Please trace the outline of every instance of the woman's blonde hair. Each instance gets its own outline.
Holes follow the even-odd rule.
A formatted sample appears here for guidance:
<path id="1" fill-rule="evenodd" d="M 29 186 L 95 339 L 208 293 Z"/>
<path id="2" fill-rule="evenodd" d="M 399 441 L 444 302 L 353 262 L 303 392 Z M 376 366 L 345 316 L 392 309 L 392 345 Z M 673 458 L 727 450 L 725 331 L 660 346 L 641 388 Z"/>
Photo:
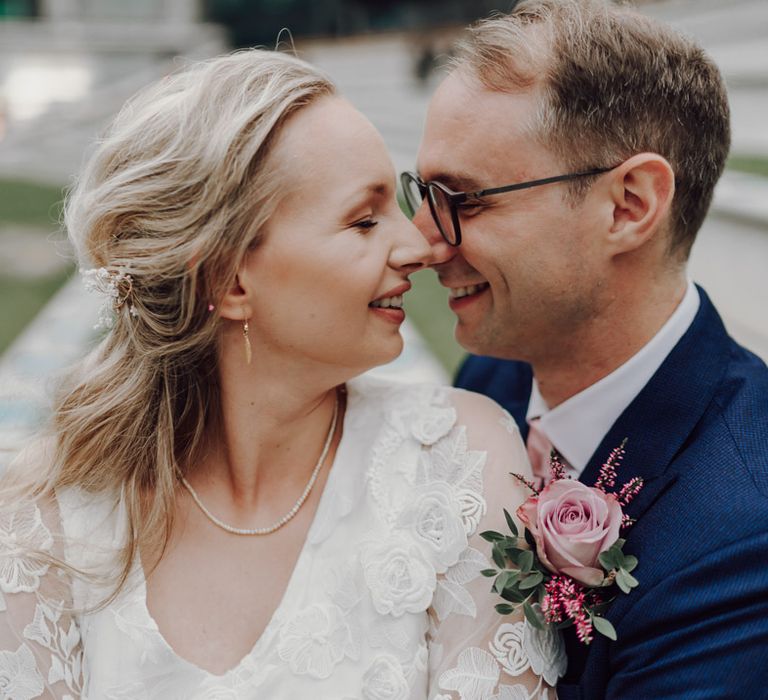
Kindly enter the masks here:
<path id="1" fill-rule="evenodd" d="M 166 77 L 126 103 L 100 142 L 68 196 L 64 212 L 67 230 L 82 267 L 105 267 L 131 276 L 130 303 L 117 307 L 114 326 L 84 361 L 63 382 L 57 394 L 51 421 L 53 456 L 42 473 L 25 475 L 27 490 L 40 495 L 73 486 L 92 493 L 123 494 L 128 520 L 128 537 L 120 556 L 120 573 L 114 594 L 123 586 L 140 548 L 162 553 L 170 534 L 178 475 L 199 458 L 206 433 L 217 428 L 219 401 L 217 313 L 208 309 L 229 290 L 244 254 L 258 244 L 261 229 L 274 210 L 282 184 L 279 165 L 269 155 L 282 125 L 290 115 L 319 97 L 334 93 L 334 86 L 319 70 L 290 55 L 262 50 L 247 50 L 200 63 Z"/>

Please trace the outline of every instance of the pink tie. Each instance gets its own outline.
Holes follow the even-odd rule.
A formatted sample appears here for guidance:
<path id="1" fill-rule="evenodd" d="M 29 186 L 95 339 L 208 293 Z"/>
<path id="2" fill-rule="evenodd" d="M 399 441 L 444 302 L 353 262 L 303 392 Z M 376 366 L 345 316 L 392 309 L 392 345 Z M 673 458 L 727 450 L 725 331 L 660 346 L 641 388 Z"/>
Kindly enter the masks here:
<path id="1" fill-rule="evenodd" d="M 529 424 L 529 431 L 526 445 L 528 454 L 531 464 L 534 477 L 534 481 L 538 481 L 540 487 L 545 485 L 550 479 L 550 471 L 549 466 L 552 444 L 548 439 L 541 428 L 540 422 L 540 418 L 533 418 Z"/>

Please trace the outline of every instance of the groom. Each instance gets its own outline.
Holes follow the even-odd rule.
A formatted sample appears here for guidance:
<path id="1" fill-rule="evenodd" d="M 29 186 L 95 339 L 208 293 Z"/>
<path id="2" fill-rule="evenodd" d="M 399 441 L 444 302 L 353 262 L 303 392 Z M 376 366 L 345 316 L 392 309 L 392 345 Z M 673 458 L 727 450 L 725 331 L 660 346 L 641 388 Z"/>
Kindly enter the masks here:
<path id="1" fill-rule="evenodd" d="M 488 394 L 506 407 L 517 420 L 537 469 L 553 445 L 565 458 L 570 475 L 591 485 L 610 450 L 628 438 L 619 484 L 640 475 L 646 484 L 628 511 L 636 521 L 624 550 L 637 556 L 639 587 L 614 601 L 606 614 L 619 634 L 615 643 L 599 635 L 585 648 L 566 630 L 569 670 L 557 688 L 559 698 L 614 699 L 768 697 L 768 368 L 730 338 L 706 293 L 686 279 L 686 260 L 707 210 L 729 148 L 729 113 L 724 86 L 716 68 L 695 44 L 663 25 L 619 6 L 590 0 L 534 0 L 520 3 L 513 12 L 473 27 L 450 73 L 432 99 L 418 159 L 418 174 L 403 177 L 417 209 L 414 221 L 432 245 L 435 271 L 449 291 L 458 341 L 474 354 L 460 370 L 457 385 Z"/>

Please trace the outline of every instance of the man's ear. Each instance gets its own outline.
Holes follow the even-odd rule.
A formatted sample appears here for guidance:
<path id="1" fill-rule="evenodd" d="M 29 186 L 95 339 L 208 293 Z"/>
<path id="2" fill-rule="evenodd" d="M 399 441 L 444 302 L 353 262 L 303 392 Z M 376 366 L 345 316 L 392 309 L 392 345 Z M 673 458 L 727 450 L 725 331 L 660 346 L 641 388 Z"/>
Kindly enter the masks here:
<path id="1" fill-rule="evenodd" d="M 251 296 L 248 289 L 248 285 L 244 283 L 246 279 L 242 269 L 236 276 L 230 288 L 221 300 L 219 307 L 219 316 L 226 319 L 240 321 L 248 320 L 252 315 Z"/>
<path id="2" fill-rule="evenodd" d="M 615 254 L 625 253 L 638 249 L 662 230 L 670 210 L 675 188 L 674 173 L 668 161 L 660 155 L 653 153 L 641 153 L 629 158 L 612 173 L 613 179 L 609 189 L 613 204 L 613 219 L 609 234 L 609 241 Z"/>

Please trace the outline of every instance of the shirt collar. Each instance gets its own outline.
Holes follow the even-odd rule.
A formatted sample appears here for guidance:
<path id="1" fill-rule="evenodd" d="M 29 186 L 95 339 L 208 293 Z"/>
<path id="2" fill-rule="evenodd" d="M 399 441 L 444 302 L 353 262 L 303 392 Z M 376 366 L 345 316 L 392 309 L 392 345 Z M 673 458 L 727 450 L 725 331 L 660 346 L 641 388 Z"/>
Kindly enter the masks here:
<path id="1" fill-rule="evenodd" d="M 541 416 L 541 429 L 578 476 L 584 469 L 600 443 L 615 422 L 648 382 L 691 325 L 700 305 L 699 294 L 693 282 L 689 281 L 685 295 L 674 312 L 652 339 L 632 357 L 611 373 L 551 410 L 547 406 L 539 391 L 535 376 L 526 416 L 528 421 Z"/>

